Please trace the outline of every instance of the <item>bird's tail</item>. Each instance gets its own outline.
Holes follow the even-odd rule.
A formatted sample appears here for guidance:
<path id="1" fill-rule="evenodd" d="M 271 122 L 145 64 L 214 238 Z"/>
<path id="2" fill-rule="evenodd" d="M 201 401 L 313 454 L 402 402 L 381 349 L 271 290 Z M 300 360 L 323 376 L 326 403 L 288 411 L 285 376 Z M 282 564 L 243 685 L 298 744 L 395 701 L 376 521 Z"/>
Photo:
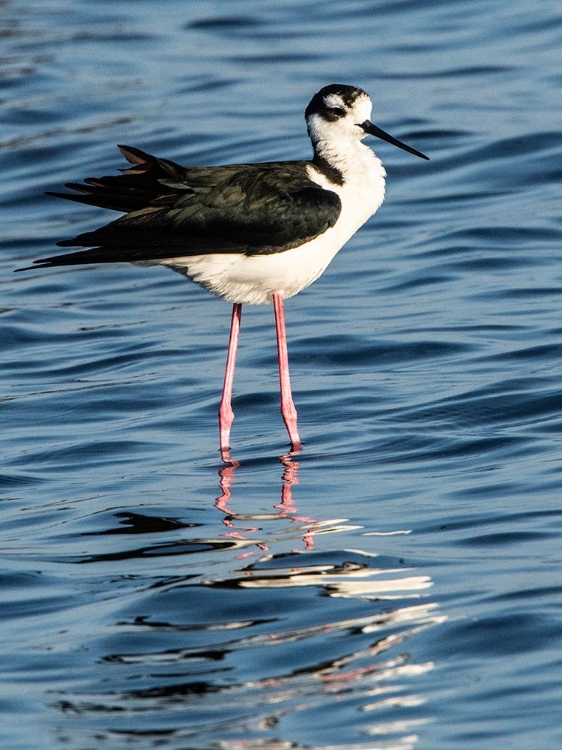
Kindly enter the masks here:
<path id="1" fill-rule="evenodd" d="M 185 169 L 171 161 L 153 156 L 134 147 L 120 145 L 119 148 L 123 155 L 133 166 L 123 170 L 121 175 L 85 179 L 83 183 L 68 183 L 64 186 L 75 191 L 75 193 L 47 192 L 47 194 L 81 203 L 126 213 L 144 208 L 158 198 L 163 191 L 163 187 L 180 181 Z"/>
<path id="2" fill-rule="evenodd" d="M 164 204 L 170 195 L 169 187 L 180 186 L 186 191 L 190 188 L 184 183 L 186 169 L 171 161 L 153 156 L 136 148 L 120 145 L 119 149 L 132 166 L 123 170 L 121 175 L 85 179 L 84 184 L 68 183 L 66 187 L 77 192 L 71 193 L 48 192 L 47 194 L 85 204 L 122 212 L 128 214 L 138 211 L 142 214 L 158 210 L 159 203 Z M 143 260 L 147 256 L 173 253 L 169 250 L 162 251 L 158 246 L 163 243 L 152 233 L 143 231 L 142 216 L 132 226 L 122 227 L 122 218 L 91 232 L 87 232 L 71 239 L 59 241 L 57 245 L 61 247 L 90 247 L 90 249 L 39 259 L 31 266 L 15 269 L 21 271 L 45 267 L 112 262 L 133 262 Z M 174 238 L 167 238 L 166 246 L 174 246 Z"/>

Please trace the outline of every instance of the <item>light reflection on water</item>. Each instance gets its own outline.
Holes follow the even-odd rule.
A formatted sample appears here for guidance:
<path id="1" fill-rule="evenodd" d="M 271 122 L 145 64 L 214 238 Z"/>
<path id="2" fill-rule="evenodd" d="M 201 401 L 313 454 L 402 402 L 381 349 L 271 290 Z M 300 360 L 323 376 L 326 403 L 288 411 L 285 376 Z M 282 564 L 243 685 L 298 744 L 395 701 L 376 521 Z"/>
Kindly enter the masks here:
<path id="1" fill-rule="evenodd" d="M 316 712 L 354 715 L 353 724 L 366 736 L 385 737 L 384 744 L 353 743 L 352 747 L 414 748 L 417 730 L 430 720 L 422 711 L 427 698 L 416 689 L 416 678 L 433 670 L 432 662 L 416 663 L 407 650 L 411 638 L 447 620 L 424 594 L 432 585 L 430 578 L 387 558 L 377 565 L 378 556 L 356 550 L 342 551 L 339 564 L 334 552 L 314 554 L 314 536 L 350 531 L 350 527 L 340 519 L 311 519 L 300 515 L 290 493 L 298 478 L 298 462 L 289 456 L 282 456 L 281 501 L 268 513 L 239 513 L 233 511 L 235 474 L 244 467 L 225 467 L 220 470 L 221 495 L 216 504 L 227 530 L 216 538 L 189 537 L 187 528 L 171 519 L 126 518 L 126 529 L 114 529 L 111 533 L 181 530 L 181 537 L 172 546 L 159 544 L 113 553 L 113 561 L 150 556 L 232 551 L 239 567 L 223 578 L 200 571 L 199 580 L 180 575 L 152 586 L 134 605 L 126 604 L 117 618 L 118 630 L 110 637 L 111 651 L 97 655 L 101 666 L 97 689 L 55 691 L 51 698 L 66 716 L 81 717 L 90 727 L 109 718 L 110 729 L 97 739 L 114 747 L 137 737 L 158 739 L 163 747 L 185 740 L 203 747 L 213 739 L 222 747 L 275 747 L 277 726 L 316 722 Z M 277 539 L 301 541 L 300 548 L 280 554 L 268 554 L 266 526 L 275 521 L 283 524 L 275 533 Z M 336 606 L 336 620 L 329 605 L 330 599 L 355 601 L 356 616 L 342 617 L 346 610 Z M 291 592 L 297 589 L 307 589 L 296 611 Z M 242 606 L 236 599 L 250 590 L 259 595 Z M 210 621 L 200 616 L 204 608 L 217 614 Z M 401 719 L 388 719 L 398 708 L 406 715 Z M 319 748 L 332 746 L 327 742 L 314 744 Z M 111 669 L 110 689 L 104 687 Z M 235 612 L 240 610 L 244 619 L 236 619 Z M 81 562 L 97 562 L 91 556 Z M 280 588 L 288 592 L 280 599 Z"/>

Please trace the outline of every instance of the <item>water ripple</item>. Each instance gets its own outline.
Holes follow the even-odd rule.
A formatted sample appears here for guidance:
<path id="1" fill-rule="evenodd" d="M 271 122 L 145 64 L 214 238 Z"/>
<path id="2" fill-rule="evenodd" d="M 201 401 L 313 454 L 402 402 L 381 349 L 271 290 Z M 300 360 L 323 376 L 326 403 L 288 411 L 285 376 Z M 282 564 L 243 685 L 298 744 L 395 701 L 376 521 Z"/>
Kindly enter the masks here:
<path id="1" fill-rule="evenodd" d="M 0 266 L 0 340 L 2 351 L 0 507 L 1 745 L 12 750 L 48 748 L 294 748 L 384 750 L 560 746 L 560 661 L 558 657 L 560 578 L 561 403 L 560 36 L 562 17 L 558 3 L 455 3 L 384 0 L 192 3 L 21 3 L 2 4 L 0 203 L 4 213 Z M 216 416 L 228 336 L 229 308 L 165 269 L 103 267 L 14 274 L 13 270 L 53 251 L 57 240 L 98 226 L 107 215 L 42 195 L 88 175 L 112 174 L 123 165 L 115 143 L 130 143 L 189 165 L 300 158 L 311 153 L 301 114 L 314 91 L 335 80 L 357 84 L 372 92 L 376 124 L 431 155 L 425 163 L 382 142 L 372 143 L 388 171 L 387 199 L 375 218 L 346 245 L 319 282 L 286 304 L 292 377 L 305 449 L 290 456 L 279 411 L 274 328 L 270 310 L 246 308 L 234 391 L 233 465 L 219 461 Z"/>

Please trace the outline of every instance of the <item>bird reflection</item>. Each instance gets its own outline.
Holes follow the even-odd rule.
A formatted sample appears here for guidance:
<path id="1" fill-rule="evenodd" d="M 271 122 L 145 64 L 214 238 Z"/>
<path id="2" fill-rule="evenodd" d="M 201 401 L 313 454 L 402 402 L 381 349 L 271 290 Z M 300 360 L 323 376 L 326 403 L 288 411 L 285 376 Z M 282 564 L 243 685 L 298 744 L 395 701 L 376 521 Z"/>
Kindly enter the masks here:
<path id="1" fill-rule="evenodd" d="M 250 469 L 235 461 L 219 470 L 220 493 L 215 502 L 223 527 L 207 503 L 204 516 L 212 515 L 210 523 L 128 512 L 116 514 L 119 523 L 96 535 L 96 546 L 106 539 L 112 551 L 80 558 L 79 562 L 104 563 L 112 581 L 120 570 L 119 595 L 102 610 L 108 637 L 83 650 L 97 655 L 92 679 L 62 691 L 54 700 L 64 716 L 77 716 L 97 722 L 102 740 L 157 745 L 271 750 L 276 747 L 305 747 L 292 741 L 294 725 L 309 726 L 316 750 L 328 750 L 336 745 L 317 723 L 320 716 L 349 750 L 413 750 L 432 713 L 427 703 L 433 684 L 434 663 L 415 647 L 446 619 L 430 596 L 431 578 L 396 555 L 387 539 L 387 553 L 337 545 L 334 533 L 359 541 L 358 527 L 339 519 L 311 519 L 299 513 L 292 493 L 299 480 L 299 463 L 294 453 L 280 456 L 279 481 L 269 513 L 236 512 L 236 479 Z M 124 549 L 117 549 L 118 534 L 124 534 Z M 408 533 L 401 528 L 385 534 Z M 263 528 L 271 520 L 274 530 Z M 291 549 L 296 537 L 299 549 Z"/>
<path id="2" fill-rule="evenodd" d="M 295 451 L 278 457 L 283 467 L 281 479 L 281 493 L 280 502 L 272 507 L 278 512 L 267 514 L 262 513 L 258 514 L 238 513 L 229 508 L 228 504 L 232 497 L 232 486 L 235 480 L 236 471 L 240 468 L 240 463 L 230 458 L 230 463 L 219 470 L 219 479 L 221 494 L 216 498 L 215 507 L 224 514 L 223 524 L 230 529 L 224 536 L 245 541 L 246 535 L 260 531 L 259 527 L 243 525 L 240 522 L 253 520 L 257 521 L 287 519 L 295 523 L 300 523 L 307 526 L 301 538 L 303 542 L 305 550 L 311 550 L 314 546 L 313 536 L 319 525 L 317 520 L 299 515 L 293 496 L 293 487 L 298 484 L 298 478 L 299 462 L 294 460 Z M 265 551 L 269 549 L 268 545 L 262 542 L 256 542 L 255 547 L 261 551 Z M 250 551 L 241 552 L 240 558 L 244 558 L 254 554 Z"/>

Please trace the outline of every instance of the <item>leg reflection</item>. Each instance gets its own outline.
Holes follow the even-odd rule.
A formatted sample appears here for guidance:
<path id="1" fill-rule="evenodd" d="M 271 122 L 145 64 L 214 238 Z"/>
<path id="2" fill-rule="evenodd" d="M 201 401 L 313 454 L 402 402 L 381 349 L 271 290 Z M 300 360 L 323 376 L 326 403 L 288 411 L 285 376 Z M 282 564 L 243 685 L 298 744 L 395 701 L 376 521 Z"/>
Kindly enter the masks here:
<path id="1" fill-rule="evenodd" d="M 215 507 L 224 514 L 223 524 L 230 529 L 224 536 L 247 540 L 248 535 L 261 531 L 262 526 L 251 526 L 240 523 L 251 521 L 272 521 L 284 519 L 308 526 L 304 531 L 301 538 L 304 544 L 304 550 L 310 550 L 314 547 L 313 536 L 318 521 L 298 514 L 298 510 L 295 504 L 293 496 L 293 487 L 298 484 L 299 462 L 293 460 L 294 452 L 280 456 L 279 460 L 283 466 L 283 470 L 281 478 L 281 498 L 279 503 L 272 506 L 278 512 L 253 514 L 249 513 L 238 513 L 229 508 L 229 504 L 232 498 L 232 487 L 234 483 L 236 473 L 240 468 L 240 463 L 233 461 L 219 470 L 219 478 L 221 493 L 216 499 Z M 264 541 L 256 541 L 255 546 L 261 550 L 268 550 L 269 546 Z M 246 557 L 253 553 L 245 552 L 242 556 Z"/>

